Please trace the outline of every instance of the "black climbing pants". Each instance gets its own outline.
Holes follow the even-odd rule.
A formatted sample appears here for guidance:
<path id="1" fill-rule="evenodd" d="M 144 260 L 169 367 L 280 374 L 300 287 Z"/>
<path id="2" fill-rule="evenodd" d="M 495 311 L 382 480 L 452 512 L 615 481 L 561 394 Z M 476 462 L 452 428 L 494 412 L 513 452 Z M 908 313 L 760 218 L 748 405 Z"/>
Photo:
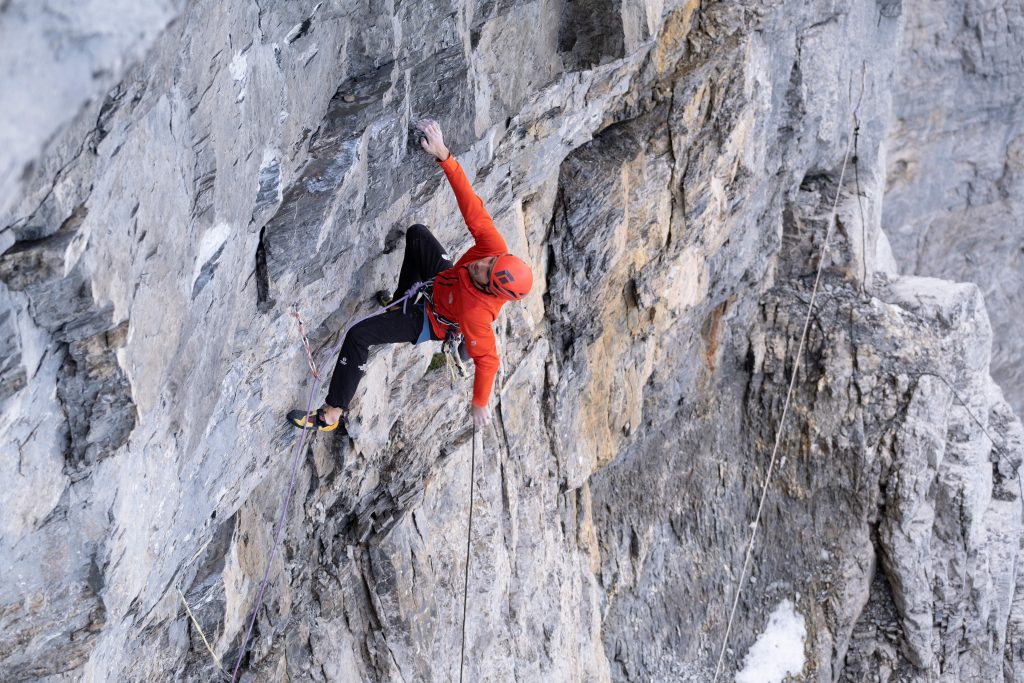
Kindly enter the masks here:
<path id="1" fill-rule="evenodd" d="M 415 344 L 420 336 L 424 323 L 423 304 L 415 305 L 409 302 L 404 313 L 401 307 L 370 318 L 354 326 L 347 334 L 341 349 L 330 383 L 326 404 L 348 410 L 349 404 L 364 373 L 363 369 L 368 357 L 369 347 L 382 344 L 407 342 Z M 408 228 L 406 233 L 404 257 L 394 298 L 399 299 L 414 283 L 425 281 L 453 265 L 447 253 L 426 226 L 415 224 Z M 436 338 L 431 331 L 431 339 Z"/>

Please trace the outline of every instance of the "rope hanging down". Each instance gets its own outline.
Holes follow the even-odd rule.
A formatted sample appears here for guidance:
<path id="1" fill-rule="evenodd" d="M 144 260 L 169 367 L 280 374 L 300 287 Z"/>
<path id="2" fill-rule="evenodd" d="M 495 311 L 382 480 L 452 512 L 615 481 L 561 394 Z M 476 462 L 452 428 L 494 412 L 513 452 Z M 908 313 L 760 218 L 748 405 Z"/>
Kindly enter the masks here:
<path id="1" fill-rule="evenodd" d="M 221 673 L 223 677 L 227 678 L 228 674 L 221 664 L 219 659 L 216 655 L 205 634 L 201 626 L 191 610 L 187 600 L 183 592 L 179 588 L 178 591 L 187 614 L 201 638 L 212 659 L 214 664 Z"/>
<path id="2" fill-rule="evenodd" d="M 828 228 L 819 258 L 819 262 L 791 376 L 782 414 L 777 430 L 773 450 L 759 502 L 755 519 L 751 527 L 751 533 L 728 621 L 712 683 L 717 683 L 721 672 L 740 596 L 743 588 L 763 510 L 764 504 L 776 463 L 781 437 L 801 362 L 811 319 L 832 233 L 836 222 L 836 212 L 854 136 L 851 130 L 831 212 L 829 218 Z"/>
<path id="3" fill-rule="evenodd" d="M 465 657 L 466 627 L 466 622 L 468 595 L 468 587 L 471 551 L 472 524 L 475 478 L 475 457 L 477 441 L 477 431 L 474 423 L 471 457 L 470 484 L 470 491 L 467 532 L 463 603 L 461 648 L 460 661 L 460 683 L 463 681 Z"/>
<path id="4" fill-rule="evenodd" d="M 271 551 L 246 633 L 240 646 L 237 660 L 231 675 L 232 683 L 236 681 L 263 599 L 268 582 L 270 570 L 283 537 L 286 515 L 296 482 L 298 466 L 308 430 L 303 428 L 293 451 L 290 480 L 285 498 L 278 521 L 274 544 Z M 420 289 L 430 282 L 418 282 L 413 284 L 403 297 L 349 323 L 339 336 L 337 343 L 321 357 L 321 366 L 339 353 L 349 330 L 357 324 L 383 313 L 396 304 L 413 300 Z M 300 332 L 314 379 L 307 403 L 306 416 L 307 422 L 313 412 L 314 400 L 323 380 L 317 371 L 317 365 L 313 360 L 301 318 L 295 314 L 299 322 Z"/>

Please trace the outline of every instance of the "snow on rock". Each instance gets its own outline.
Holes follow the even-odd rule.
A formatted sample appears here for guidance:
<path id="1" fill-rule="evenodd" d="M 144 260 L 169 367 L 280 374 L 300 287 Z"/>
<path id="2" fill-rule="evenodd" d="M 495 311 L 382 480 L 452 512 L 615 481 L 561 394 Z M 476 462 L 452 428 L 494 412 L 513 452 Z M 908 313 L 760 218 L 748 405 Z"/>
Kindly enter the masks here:
<path id="1" fill-rule="evenodd" d="M 766 628 L 748 652 L 742 670 L 737 674 L 736 683 L 782 683 L 785 677 L 801 672 L 805 664 L 804 649 L 806 630 L 804 619 L 789 600 L 783 600 L 770 615 Z"/>

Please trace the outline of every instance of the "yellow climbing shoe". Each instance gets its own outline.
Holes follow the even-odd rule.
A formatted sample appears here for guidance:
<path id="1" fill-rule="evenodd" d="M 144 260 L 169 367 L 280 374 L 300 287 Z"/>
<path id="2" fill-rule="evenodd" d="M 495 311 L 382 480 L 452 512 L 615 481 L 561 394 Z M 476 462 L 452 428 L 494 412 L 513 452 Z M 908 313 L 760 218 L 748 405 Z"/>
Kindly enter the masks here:
<path id="1" fill-rule="evenodd" d="M 339 426 L 340 421 L 333 423 L 327 423 L 324 418 L 322 409 L 318 409 L 313 413 L 308 415 L 306 411 L 299 409 L 290 411 L 287 415 L 288 421 L 294 426 L 301 429 L 316 429 L 323 432 L 333 431 Z"/>

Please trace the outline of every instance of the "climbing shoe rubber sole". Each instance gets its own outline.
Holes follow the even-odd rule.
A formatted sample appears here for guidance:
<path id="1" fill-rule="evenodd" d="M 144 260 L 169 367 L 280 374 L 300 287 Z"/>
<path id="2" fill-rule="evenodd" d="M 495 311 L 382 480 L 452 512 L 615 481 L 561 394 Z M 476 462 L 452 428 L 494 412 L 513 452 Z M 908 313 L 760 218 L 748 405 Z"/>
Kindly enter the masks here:
<path id="1" fill-rule="evenodd" d="M 333 431 L 338 428 L 340 422 L 328 423 L 324 420 L 322 409 L 317 409 L 314 413 L 307 415 L 306 411 L 299 409 L 290 411 L 287 415 L 287 420 L 291 425 L 301 429 L 314 429 L 324 432 L 328 432 Z"/>

